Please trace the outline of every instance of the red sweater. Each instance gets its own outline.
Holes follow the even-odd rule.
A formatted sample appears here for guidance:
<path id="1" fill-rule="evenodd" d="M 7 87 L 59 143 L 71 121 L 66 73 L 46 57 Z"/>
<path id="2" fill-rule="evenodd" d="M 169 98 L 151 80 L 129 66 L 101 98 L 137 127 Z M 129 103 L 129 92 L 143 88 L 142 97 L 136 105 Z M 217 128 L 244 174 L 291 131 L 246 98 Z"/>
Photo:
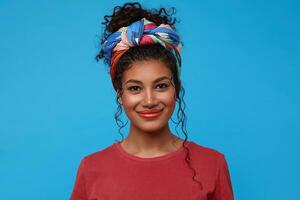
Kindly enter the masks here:
<path id="1" fill-rule="evenodd" d="M 188 166 L 184 159 L 186 154 L 185 148 L 182 147 L 176 151 L 162 156 L 151 158 L 143 158 L 132 155 L 126 152 L 122 147 L 118 141 L 105 149 L 92 154 L 83 158 L 78 169 L 76 180 L 73 191 L 71 195 L 71 200 L 233 200 L 233 193 L 227 164 L 223 154 L 215 150 L 201 146 L 191 141 L 187 141 L 187 145 L 190 150 L 191 164 L 196 171 L 196 180 L 200 181 L 202 185 L 202 189 L 200 189 L 199 184 L 192 179 L 193 172 Z"/>

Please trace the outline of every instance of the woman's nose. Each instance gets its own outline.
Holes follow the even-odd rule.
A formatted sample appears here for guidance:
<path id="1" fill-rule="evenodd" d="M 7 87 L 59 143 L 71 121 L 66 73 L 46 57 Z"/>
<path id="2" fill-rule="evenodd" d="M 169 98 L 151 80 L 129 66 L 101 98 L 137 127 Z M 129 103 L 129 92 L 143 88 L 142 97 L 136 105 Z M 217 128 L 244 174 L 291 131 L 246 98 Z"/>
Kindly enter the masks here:
<path id="1" fill-rule="evenodd" d="M 148 107 L 153 107 L 157 105 L 157 100 L 155 94 L 152 90 L 146 90 L 144 97 L 143 106 Z"/>

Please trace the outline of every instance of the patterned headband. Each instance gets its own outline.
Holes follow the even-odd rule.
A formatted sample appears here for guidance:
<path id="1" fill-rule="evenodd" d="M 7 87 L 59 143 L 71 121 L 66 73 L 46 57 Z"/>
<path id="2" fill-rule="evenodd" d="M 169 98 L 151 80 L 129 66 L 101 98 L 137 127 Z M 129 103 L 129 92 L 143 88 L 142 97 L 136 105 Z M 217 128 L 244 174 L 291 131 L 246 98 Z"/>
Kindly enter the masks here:
<path id="1" fill-rule="evenodd" d="M 178 75 L 180 75 L 181 59 L 180 55 L 182 46 L 180 39 L 178 35 L 172 28 L 169 24 L 162 24 L 158 26 L 154 23 L 150 21 L 145 18 L 140 20 L 133 23 L 127 27 L 122 27 L 117 31 L 109 35 L 107 39 L 103 44 L 103 48 L 105 60 L 110 66 L 110 73 L 111 77 L 115 90 L 117 90 L 117 87 L 114 83 L 115 76 L 116 70 L 116 65 L 118 61 L 121 57 L 130 47 L 139 46 L 144 46 L 154 44 L 160 44 L 168 50 L 173 54 L 176 60 Z"/>

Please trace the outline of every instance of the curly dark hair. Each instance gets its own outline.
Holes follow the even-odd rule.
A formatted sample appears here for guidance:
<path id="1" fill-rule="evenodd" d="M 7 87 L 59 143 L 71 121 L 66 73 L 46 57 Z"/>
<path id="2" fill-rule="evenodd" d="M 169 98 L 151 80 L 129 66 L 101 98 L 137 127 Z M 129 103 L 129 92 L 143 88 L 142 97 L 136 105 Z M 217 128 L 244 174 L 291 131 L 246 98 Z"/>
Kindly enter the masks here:
<path id="1" fill-rule="evenodd" d="M 123 142 L 124 137 L 120 130 L 125 127 L 128 121 L 125 123 L 119 118 L 122 113 L 122 106 L 119 101 L 119 98 L 123 95 L 122 80 L 123 73 L 131 67 L 134 62 L 148 60 L 160 60 L 170 69 L 174 83 L 173 87 L 175 87 L 176 93 L 176 101 L 178 104 L 177 117 L 177 121 L 172 120 L 176 125 L 175 130 L 179 138 L 177 129 L 179 125 L 185 137 L 183 144 L 186 154 L 185 160 L 189 168 L 192 170 L 193 174 L 192 179 L 199 184 L 201 190 L 202 186 L 201 182 L 195 179 L 196 175 L 196 170 L 191 165 L 190 151 L 186 144 L 188 137 L 186 126 L 186 116 L 184 111 L 186 106 L 183 98 L 185 93 L 185 91 L 180 81 L 176 63 L 176 59 L 171 52 L 159 44 L 151 44 L 153 45 L 131 47 L 120 58 L 116 66 L 116 76 L 114 82 L 117 86 L 117 94 L 116 98 L 117 108 L 114 118 L 119 128 L 118 132 L 122 137 Z M 105 15 L 103 24 L 105 29 L 100 42 L 101 47 L 111 33 L 116 32 L 119 28 L 127 26 L 134 22 L 145 18 L 153 22 L 158 26 L 161 24 L 169 24 L 175 30 L 174 24 L 176 23 L 176 18 L 171 17 L 175 12 L 175 8 L 173 7 L 168 11 L 164 8 L 147 10 L 142 8 L 141 4 L 137 2 L 126 3 L 122 6 L 116 6 L 113 11 L 113 15 Z M 102 48 L 98 54 L 97 53 L 96 60 L 98 61 L 104 58 L 104 53 Z M 107 65 L 111 64 L 104 60 Z"/>

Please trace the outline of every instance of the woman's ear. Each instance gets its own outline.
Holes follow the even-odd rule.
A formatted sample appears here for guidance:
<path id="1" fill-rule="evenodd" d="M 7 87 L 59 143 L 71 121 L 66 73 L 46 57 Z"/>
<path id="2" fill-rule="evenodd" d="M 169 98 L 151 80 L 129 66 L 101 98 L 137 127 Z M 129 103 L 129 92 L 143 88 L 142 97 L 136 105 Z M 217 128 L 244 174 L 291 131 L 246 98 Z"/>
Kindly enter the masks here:
<path id="1" fill-rule="evenodd" d="M 117 93 L 118 101 L 122 106 L 122 101 L 120 92 L 118 91 Z"/>
<path id="2" fill-rule="evenodd" d="M 122 106 L 122 101 L 121 97 L 118 97 L 118 101 Z"/>

